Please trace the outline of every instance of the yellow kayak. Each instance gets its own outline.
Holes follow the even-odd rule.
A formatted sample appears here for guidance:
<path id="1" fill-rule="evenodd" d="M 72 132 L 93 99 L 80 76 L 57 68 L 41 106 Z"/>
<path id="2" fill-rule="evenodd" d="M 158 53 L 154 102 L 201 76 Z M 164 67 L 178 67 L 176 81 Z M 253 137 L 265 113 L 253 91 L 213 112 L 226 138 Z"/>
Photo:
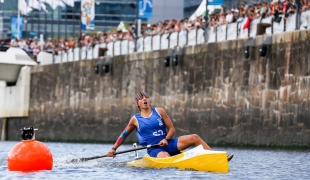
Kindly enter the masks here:
<path id="1" fill-rule="evenodd" d="M 127 163 L 127 166 L 137 167 L 144 168 L 167 168 L 171 167 L 181 169 L 190 169 L 200 171 L 218 172 L 225 173 L 229 172 L 228 165 L 227 152 L 221 151 L 205 150 L 201 145 L 177 155 L 166 158 L 153 158 L 147 155 L 143 156 L 143 158 L 136 160 Z"/>

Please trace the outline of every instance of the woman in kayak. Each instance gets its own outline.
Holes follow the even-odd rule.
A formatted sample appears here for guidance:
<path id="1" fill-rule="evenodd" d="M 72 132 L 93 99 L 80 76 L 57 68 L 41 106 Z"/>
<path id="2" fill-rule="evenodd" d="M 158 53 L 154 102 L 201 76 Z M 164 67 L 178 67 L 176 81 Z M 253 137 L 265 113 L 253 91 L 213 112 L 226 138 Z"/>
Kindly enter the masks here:
<path id="1" fill-rule="evenodd" d="M 149 97 L 145 92 L 139 92 L 135 98 L 136 104 L 140 111 L 140 113 L 136 113 L 130 120 L 127 126 L 121 134 L 107 155 L 111 157 L 115 157 L 116 150 L 123 142 L 134 129 L 136 129 L 136 134 L 138 138 L 140 145 L 143 146 L 157 144 L 160 146 L 152 147 L 147 149 L 148 154 L 152 157 L 156 157 L 161 158 L 172 156 L 178 154 L 183 150 L 193 145 L 197 146 L 201 144 L 205 150 L 212 150 L 197 134 L 186 135 L 178 137 L 173 138 L 175 133 L 175 129 L 171 120 L 163 108 L 152 108 Z"/>

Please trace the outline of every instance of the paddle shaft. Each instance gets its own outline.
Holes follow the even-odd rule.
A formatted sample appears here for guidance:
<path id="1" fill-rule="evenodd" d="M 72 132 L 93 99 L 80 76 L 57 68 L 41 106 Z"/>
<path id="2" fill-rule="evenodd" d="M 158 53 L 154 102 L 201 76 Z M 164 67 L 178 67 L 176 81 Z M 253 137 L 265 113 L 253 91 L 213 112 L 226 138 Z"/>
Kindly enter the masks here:
<path id="1" fill-rule="evenodd" d="M 156 147 L 160 145 L 156 144 L 154 145 L 150 145 L 143 147 L 136 148 L 132 149 L 125 150 L 113 153 L 116 154 L 114 155 L 121 154 L 134 151 L 145 149 L 153 147 Z M 81 162 L 86 161 L 100 158 L 107 157 L 106 153 L 105 155 L 101 155 L 87 158 L 81 158 L 78 160 L 71 160 L 74 161 L 83 161 Z"/>

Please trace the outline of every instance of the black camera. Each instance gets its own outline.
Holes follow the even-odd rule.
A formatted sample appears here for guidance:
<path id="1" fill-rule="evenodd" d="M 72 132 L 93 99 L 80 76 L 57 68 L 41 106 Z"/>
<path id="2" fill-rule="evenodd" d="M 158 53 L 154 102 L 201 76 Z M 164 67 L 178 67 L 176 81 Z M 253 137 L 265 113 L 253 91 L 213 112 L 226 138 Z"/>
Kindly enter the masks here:
<path id="1" fill-rule="evenodd" d="M 33 128 L 35 127 L 25 127 L 20 130 L 22 130 L 22 134 L 21 136 L 23 140 L 30 140 L 34 139 L 34 134 L 35 136 L 34 130 L 38 130 Z"/>

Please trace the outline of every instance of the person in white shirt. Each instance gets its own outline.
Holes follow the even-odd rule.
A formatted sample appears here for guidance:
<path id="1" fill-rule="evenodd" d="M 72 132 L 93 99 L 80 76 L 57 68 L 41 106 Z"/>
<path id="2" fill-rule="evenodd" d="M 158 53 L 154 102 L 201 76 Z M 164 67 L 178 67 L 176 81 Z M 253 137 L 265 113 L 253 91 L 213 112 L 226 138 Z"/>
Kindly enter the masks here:
<path id="1" fill-rule="evenodd" d="M 28 46 L 25 40 L 23 39 L 21 39 L 18 43 L 19 48 L 23 49 L 27 51 L 28 50 Z"/>
<path id="2" fill-rule="evenodd" d="M 228 24 L 232 22 L 233 22 L 233 15 L 231 10 L 229 8 L 227 11 L 226 20 L 227 25 Z"/>
<path id="3" fill-rule="evenodd" d="M 10 45 L 12 47 L 18 47 L 19 46 L 18 42 L 19 44 L 19 40 L 16 36 L 11 40 Z"/>

